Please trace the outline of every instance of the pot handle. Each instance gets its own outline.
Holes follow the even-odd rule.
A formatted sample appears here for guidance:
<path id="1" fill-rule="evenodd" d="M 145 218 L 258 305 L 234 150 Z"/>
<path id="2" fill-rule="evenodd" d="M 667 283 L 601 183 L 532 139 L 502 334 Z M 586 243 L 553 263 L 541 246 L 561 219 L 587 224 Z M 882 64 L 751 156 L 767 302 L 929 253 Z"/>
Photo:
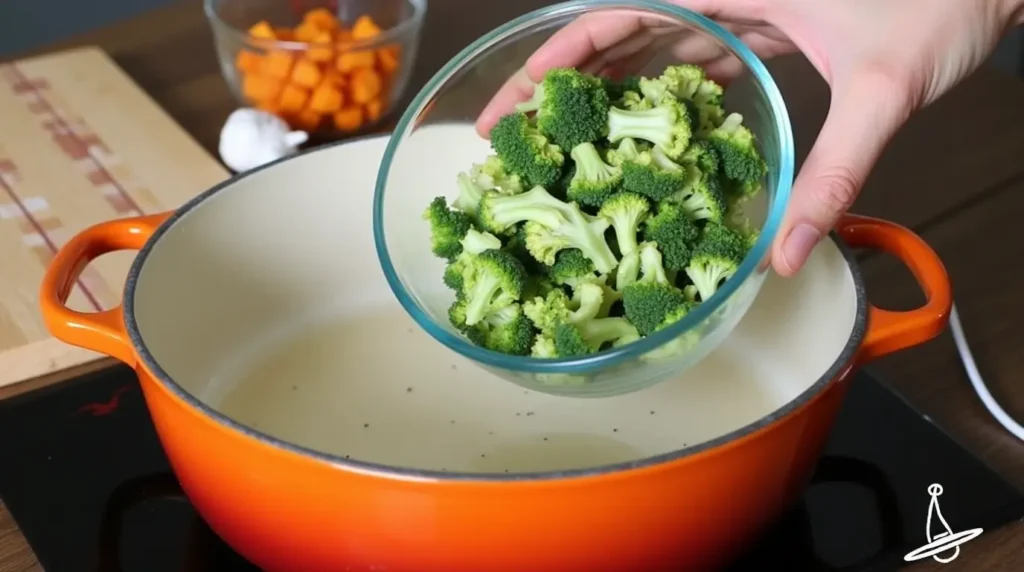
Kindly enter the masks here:
<path id="1" fill-rule="evenodd" d="M 134 352 L 125 328 L 121 305 L 99 312 L 80 312 L 69 309 L 66 305 L 67 298 L 86 266 L 101 255 L 121 250 L 140 250 L 160 225 L 170 216 L 166 213 L 119 219 L 97 224 L 78 233 L 59 249 L 46 270 L 40 292 L 40 306 L 45 325 L 54 337 L 70 344 L 109 355 L 133 367 L 135 363 Z"/>
<path id="2" fill-rule="evenodd" d="M 952 294 L 950 281 L 943 264 L 936 252 L 919 236 L 907 228 L 892 222 L 859 215 L 845 214 L 834 228 L 838 235 L 850 246 L 856 248 L 875 248 L 895 256 L 909 268 L 926 296 L 926 302 L 922 307 L 907 311 L 895 311 L 885 310 L 869 304 L 867 333 L 858 356 L 858 362 L 863 363 L 932 339 L 944 329 L 948 321 L 952 304 Z"/>

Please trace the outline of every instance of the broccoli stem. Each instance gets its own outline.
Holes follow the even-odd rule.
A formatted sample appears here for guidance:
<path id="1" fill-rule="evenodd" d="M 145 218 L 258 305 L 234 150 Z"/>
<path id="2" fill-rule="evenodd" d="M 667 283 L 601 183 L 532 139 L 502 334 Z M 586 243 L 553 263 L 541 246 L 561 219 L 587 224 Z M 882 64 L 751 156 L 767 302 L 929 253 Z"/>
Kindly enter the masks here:
<path id="1" fill-rule="evenodd" d="M 707 264 L 701 268 L 692 270 L 689 268 L 685 271 L 696 287 L 702 301 L 708 300 L 717 290 L 719 285 L 723 279 L 727 278 L 729 273 L 727 269 L 716 264 Z"/>
<path id="2" fill-rule="evenodd" d="M 465 321 L 468 326 L 474 326 L 483 320 L 487 313 L 490 303 L 501 288 L 502 283 L 499 277 L 484 273 L 473 287 L 468 297 L 468 304 L 466 310 L 466 319 Z"/>
<path id="3" fill-rule="evenodd" d="M 570 156 L 574 160 L 576 168 L 576 177 L 589 181 L 599 181 L 614 176 L 615 172 L 614 168 L 604 162 L 599 152 L 593 143 L 586 142 L 576 146 L 570 152 Z"/>
<path id="4" fill-rule="evenodd" d="M 583 321 L 576 325 L 582 338 L 589 344 L 596 347 L 623 337 L 636 335 L 636 329 L 626 318 L 618 317 L 610 317 Z"/>
<path id="5" fill-rule="evenodd" d="M 658 146 L 669 146 L 672 142 L 672 129 L 675 119 L 675 115 L 669 107 L 656 107 L 651 109 L 637 110 L 624 110 L 612 107 L 609 112 L 608 119 L 609 133 L 608 140 L 613 144 L 625 138 L 641 139 L 652 143 Z"/>

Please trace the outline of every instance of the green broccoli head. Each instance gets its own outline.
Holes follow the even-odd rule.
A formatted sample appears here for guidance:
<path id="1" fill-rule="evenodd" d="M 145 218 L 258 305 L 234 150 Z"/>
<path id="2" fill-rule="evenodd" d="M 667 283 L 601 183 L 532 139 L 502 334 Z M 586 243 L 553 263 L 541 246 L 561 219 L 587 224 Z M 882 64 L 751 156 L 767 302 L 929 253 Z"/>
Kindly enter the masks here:
<path id="1" fill-rule="evenodd" d="M 756 194 L 761 189 L 761 181 L 767 171 L 767 165 L 757 150 L 755 137 L 749 129 L 742 125 L 743 118 L 740 114 L 734 113 L 729 115 L 719 127 L 711 131 L 707 140 L 720 157 L 722 172 L 731 183 L 728 188 L 735 194 L 746 195 Z"/>
<path id="2" fill-rule="evenodd" d="M 652 242 L 645 242 L 639 246 L 641 273 L 640 279 L 622 289 L 622 300 L 626 318 L 636 327 L 640 334 L 645 336 L 656 330 L 671 312 L 687 301 L 683 292 L 668 281 L 662 262 L 662 257 L 657 244 Z"/>
<path id="3" fill-rule="evenodd" d="M 502 244 L 500 240 L 490 233 L 477 231 L 471 227 L 461 241 L 462 251 L 456 259 L 447 265 L 443 277 L 444 284 L 458 292 L 463 289 L 463 271 L 468 261 L 476 255 L 488 250 L 501 248 Z"/>
<path id="4" fill-rule="evenodd" d="M 677 193 L 683 188 L 691 184 L 699 178 L 699 172 L 692 166 L 682 166 L 669 159 L 660 149 L 656 148 L 649 151 L 642 151 L 635 159 L 626 161 L 623 165 L 623 189 L 643 195 L 656 202 L 661 201 Z"/>
<path id="5" fill-rule="evenodd" d="M 565 160 L 562 148 L 551 142 L 532 124 L 527 116 L 521 112 L 515 112 L 501 117 L 491 130 L 490 135 L 491 146 L 508 171 L 517 175 L 528 185 L 551 186 L 559 180 Z"/>
<path id="6" fill-rule="evenodd" d="M 593 262 L 583 254 L 581 250 L 574 248 L 560 250 L 555 256 L 554 263 L 547 268 L 547 273 L 551 280 L 557 284 L 567 285 L 573 287 L 582 282 L 591 282 L 598 279 Z"/>
<path id="7" fill-rule="evenodd" d="M 611 195 L 601 206 L 598 215 L 609 220 L 615 233 L 620 254 L 625 256 L 637 251 L 637 236 L 640 224 L 645 220 L 650 210 L 650 205 L 646 198 L 638 194 L 626 192 Z"/>
<path id="8" fill-rule="evenodd" d="M 466 262 L 462 275 L 462 293 L 467 303 L 465 321 L 466 325 L 473 326 L 481 322 L 488 316 L 521 299 L 527 278 L 527 273 L 521 262 L 509 253 L 501 250 L 486 250 Z"/>
<path id="9" fill-rule="evenodd" d="M 557 357 L 575 357 L 588 355 L 597 352 L 607 343 L 611 343 L 617 346 L 633 342 L 640 338 L 639 330 L 626 319 L 621 317 L 611 317 L 589 320 L 574 324 L 564 323 L 560 325 L 553 335 L 553 344 Z"/>
<path id="10" fill-rule="evenodd" d="M 600 78 L 571 68 L 556 68 L 548 71 L 541 83 L 536 86 L 532 99 L 517 106 L 517 111 L 524 112 L 536 111 L 536 121 L 539 131 L 562 149 L 571 149 L 582 143 L 595 141 L 605 136 L 607 129 L 607 115 L 610 105 L 610 99 Z"/>
<path id="11" fill-rule="evenodd" d="M 453 262 L 462 252 L 462 246 L 461 242 L 473 225 L 473 219 L 465 213 L 449 208 L 444 197 L 435 197 L 423 214 L 423 219 L 429 222 L 433 255 Z"/>
<path id="12" fill-rule="evenodd" d="M 575 289 L 572 299 L 561 289 L 552 290 L 542 297 L 535 297 L 523 304 L 525 314 L 541 333 L 552 334 L 561 323 L 578 323 L 596 318 L 600 314 L 604 300 L 604 290 L 601 285 L 593 283 L 581 283 Z"/>
<path id="13" fill-rule="evenodd" d="M 605 199 L 619 190 L 622 180 L 622 172 L 620 168 L 606 163 L 593 143 L 585 142 L 573 148 L 570 153 L 575 165 L 574 175 L 569 184 L 567 194 L 568 199 L 583 205 L 597 207 L 601 205 Z"/>
<path id="14" fill-rule="evenodd" d="M 692 64 L 668 66 L 658 78 L 648 78 L 641 80 L 639 84 L 640 90 L 646 99 L 659 103 L 667 99 L 673 99 L 683 102 L 691 112 L 694 130 L 705 134 L 721 122 L 722 114 L 722 101 L 724 90 L 720 85 L 707 78 L 702 68 Z"/>
<path id="15" fill-rule="evenodd" d="M 556 212 L 560 217 L 554 221 L 549 221 L 536 217 L 527 220 L 523 227 L 526 235 L 526 247 L 533 257 L 549 266 L 554 264 L 557 253 L 568 248 L 577 248 L 593 263 L 596 270 L 602 274 L 610 272 L 618 263 L 603 234 L 611 225 L 606 219 L 585 214 L 581 211 L 576 203 L 564 203 L 551 198 L 562 206 Z M 486 196 L 482 205 L 488 204 Z"/>
<path id="16" fill-rule="evenodd" d="M 614 106 L 622 109 L 634 111 L 650 109 L 655 105 L 636 90 L 631 90 L 623 93 L 622 96 L 615 101 Z"/>
<path id="17" fill-rule="evenodd" d="M 691 217 L 697 220 L 706 220 L 711 222 L 720 223 L 724 220 L 726 204 L 719 183 L 718 179 L 712 176 L 705 176 L 700 178 L 693 184 L 685 187 L 678 195 L 673 197 Z"/>
<path id="18" fill-rule="evenodd" d="M 680 160 L 683 165 L 692 166 L 697 168 L 703 176 L 714 177 L 718 177 L 720 170 L 720 160 L 717 153 L 712 145 L 706 141 L 702 140 L 698 140 L 693 142 L 683 155 Z"/>
<path id="19" fill-rule="evenodd" d="M 629 110 L 612 107 L 608 115 L 608 140 L 614 144 L 626 137 L 647 141 L 659 148 L 671 159 L 676 160 L 684 153 L 689 144 L 692 134 L 685 107 L 673 99 L 666 99 L 651 109 Z"/>
<path id="20" fill-rule="evenodd" d="M 689 263 L 693 249 L 700 237 L 700 229 L 694 221 L 680 205 L 663 201 L 658 207 L 657 214 L 647 219 L 643 229 L 643 240 L 656 243 L 662 255 L 664 268 L 669 271 L 684 270 Z"/>
<path id="21" fill-rule="evenodd" d="M 524 356 L 530 354 L 534 340 L 535 330 L 531 322 L 524 313 L 522 308 L 519 304 L 513 303 L 489 315 L 484 322 L 484 331 L 482 336 L 476 335 L 482 338 L 482 345 L 490 350 L 512 355 Z"/>
<path id="22" fill-rule="evenodd" d="M 703 229 L 701 238 L 694 250 L 691 260 L 685 271 L 697 290 L 701 301 L 707 301 L 717 290 L 722 282 L 731 277 L 737 270 L 748 250 L 747 241 L 743 236 L 722 224 L 709 223 Z"/>

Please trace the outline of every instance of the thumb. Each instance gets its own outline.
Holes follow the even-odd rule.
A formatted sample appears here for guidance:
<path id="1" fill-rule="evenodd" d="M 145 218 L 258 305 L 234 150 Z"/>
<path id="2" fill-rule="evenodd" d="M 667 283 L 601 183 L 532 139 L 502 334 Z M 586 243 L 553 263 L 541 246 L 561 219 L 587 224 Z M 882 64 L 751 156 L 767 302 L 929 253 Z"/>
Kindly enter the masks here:
<path id="1" fill-rule="evenodd" d="M 795 182 L 786 215 L 773 248 L 772 259 L 774 270 L 782 276 L 792 276 L 802 268 L 815 245 L 830 232 L 840 216 L 852 205 L 878 157 L 893 135 L 905 121 L 910 112 L 909 98 L 900 96 L 904 87 L 889 79 L 852 78 L 843 85 L 833 86 L 830 110 L 818 137 Z"/>

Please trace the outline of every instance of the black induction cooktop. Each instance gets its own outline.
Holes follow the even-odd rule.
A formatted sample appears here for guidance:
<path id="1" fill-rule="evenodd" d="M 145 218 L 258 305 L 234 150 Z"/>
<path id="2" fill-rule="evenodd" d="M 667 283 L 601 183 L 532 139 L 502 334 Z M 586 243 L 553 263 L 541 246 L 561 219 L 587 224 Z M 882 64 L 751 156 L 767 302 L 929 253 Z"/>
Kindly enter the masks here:
<path id="1" fill-rule="evenodd" d="M 182 494 L 162 452 L 131 369 L 116 367 L 0 402 L 0 495 L 47 572 L 237 572 L 258 570 L 226 546 L 206 527 Z M 1024 516 L 1024 497 L 876 379 L 862 372 L 854 381 L 812 485 L 794 508 L 771 527 L 748 553 L 740 556 L 730 571 L 777 569 L 798 572 L 894 570 L 904 563 L 904 555 L 942 534 L 941 521 L 933 517 L 932 532 L 926 533 L 930 484 L 941 484 L 943 493 L 937 502 L 950 529 L 945 536 L 978 528 L 990 530 Z M 972 549 L 969 542 L 959 547 L 966 554 Z"/>

